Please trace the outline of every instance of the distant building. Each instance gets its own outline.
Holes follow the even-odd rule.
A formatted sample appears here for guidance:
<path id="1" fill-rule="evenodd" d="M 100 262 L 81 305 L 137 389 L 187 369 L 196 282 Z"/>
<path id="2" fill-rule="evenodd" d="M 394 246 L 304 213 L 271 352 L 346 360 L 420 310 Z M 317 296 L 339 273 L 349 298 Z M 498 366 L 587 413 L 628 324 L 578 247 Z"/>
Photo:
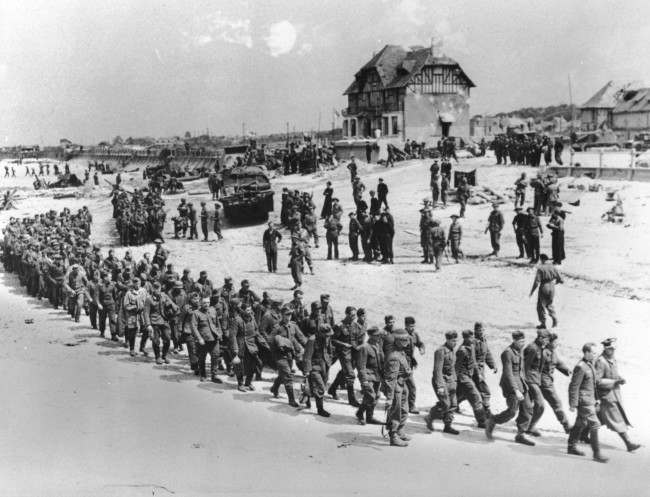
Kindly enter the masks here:
<path id="1" fill-rule="evenodd" d="M 618 82 L 610 81 L 580 107 L 582 127 L 582 131 L 590 131 L 604 128 L 614 130 L 619 137 L 630 139 L 634 134 L 650 130 L 650 88 L 645 87 L 641 82 Z"/>
<path id="2" fill-rule="evenodd" d="M 470 135 L 469 103 L 470 89 L 476 87 L 456 61 L 446 56 L 434 56 L 431 48 L 413 47 L 408 51 L 399 46 L 387 45 L 355 74 L 355 80 L 344 93 L 348 98 L 348 106 L 343 112 L 342 130 L 344 139 L 385 137 L 403 141 L 407 139 L 434 144 L 440 137 L 451 136 L 468 139 Z"/>

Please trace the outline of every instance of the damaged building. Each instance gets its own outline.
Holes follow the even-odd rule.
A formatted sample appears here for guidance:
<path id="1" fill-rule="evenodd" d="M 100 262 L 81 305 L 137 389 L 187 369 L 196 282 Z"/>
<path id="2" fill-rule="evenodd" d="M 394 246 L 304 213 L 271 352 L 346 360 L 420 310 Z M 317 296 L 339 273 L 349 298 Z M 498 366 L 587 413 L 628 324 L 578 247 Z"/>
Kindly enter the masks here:
<path id="1" fill-rule="evenodd" d="M 466 140 L 470 137 L 469 91 L 476 86 L 456 61 L 444 55 L 435 56 L 432 48 L 412 47 L 408 50 L 396 45 L 386 45 L 365 64 L 355 75 L 354 81 L 344 93 L 348 99 L 348 107 L 343 110 L 343 139 L 384 138 L 390 141 L 402 142 L 408 139 L 433 145 L 442 137 L 451 136 Z"/>

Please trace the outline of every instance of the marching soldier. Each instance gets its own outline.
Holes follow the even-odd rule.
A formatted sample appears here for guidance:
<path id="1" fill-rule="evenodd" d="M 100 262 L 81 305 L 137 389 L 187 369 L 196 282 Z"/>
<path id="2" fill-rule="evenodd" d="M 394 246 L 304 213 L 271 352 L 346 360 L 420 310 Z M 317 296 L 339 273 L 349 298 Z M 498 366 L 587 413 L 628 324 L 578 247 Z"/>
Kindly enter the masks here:
<path id="1" fill-rule="evenodd" d="M 570 371 L 567 367 L 558 357 L 556 351 L 558 335 L 550 332 L 548 344 L 543 350 L 543 357 L 541 371 L 541 391 L 544 398 L 552 408 L 557 419 L 563 427 L 567 435 L 570 431 L 570 426 L 566 415 L 562 407 L 561 402 L 554 387 L 554 381 L 553 374 L 556 369 L 566 376 L 570 376 Z"/>
<path id="2" fill-rule="evenodd" d="M 198 239 L 197 224 L 197 215 L 196 211 L 191 202 L 187 204 L 187 217 L 189 224 L 190 233 L 189 240 L 196 238 Z"/>
<path id="3" fill-rule="evenodd" d="M 523 207 L 525 201 L 525 197 L 527 185 L 526 173 L 525 172 L 521 174 L 520 178 L 516 180 L 515 185 L 515 208 L 519 207 Z"/>
<path id="4" fill-rule="evenodd" d="M 533 446 L 534 442 L 525 437 L 525 433 L 529 425 L 532 413 L 532 408 L 523 370 L 523 360 L 521 354 L 524 344 L 524 333 L 516 330 L 512 335 L 512 344 L 501 353 L 502 373 L 500 383 L 507 405 L 506 409 L 500 413 L 487 418 L 485 429 L 487 438 L 492 441 L 492 435 L 495 425 L 505 423 L 516 416 L 517 432 L 515 439 L 517 443 Z"/>
<path id="5" fill-rule="evenodd" d="M 213 221 L 213 231 L 217 236 L 218 240 L 222 240 L 223 236 L 221 232 L 222 227 L 221 214 L 221 206 L 219 202 L 215 202 L 214 206 Z"/>
<path id="6" fill-rule="evenodd" d="M 409 334 L 410 340 L 405 350 L 406 355 L 411 369 L 411 372 L 405 383 L 406 387 L 408 390 L 408 406 L 410 414 L 419 414 L 419 411 L 416 407 L 416 386 L 413 373 L 418 364 L 418 363 L 414 355 L 414 349 L 418 349 L 420 355 L 424 355 L 425 351 L 425 346 L 415 329 L 415 319 L 410 316 L 404 318 L 406 332 Z"/>
<path id="7" fill-rule="evenodd" d="M 485 424 L 486 414 L 480 393 L 474 380 L 476 374 L 477 366 L 475 358 L 474 335 L 471 330 L 465 330 L 462 332 L 463 342 L 456 352 L 455 365 L 455 369 L 457 380 L 457 396 L 467 399 L 472 407 L 479 428 L 484 428 Z"/>
<path id="8" fill-rule="evenodd" d="M 455 367 L 455 356 L 454 351 L 457 341 L 457 332 L 452 331 L 445 333 L 445 343 L 436 350 L 434 354 L 434 366 L 432 379 L 432 383 L 438 402 L 431 408 L 429 413 L 425 418 L 426 425 L 429 430 L 434 431 L 433 420 L 438 419 L 443 420 L 444 426 L 444 432 L 453 435 L 457 435 L 460 433 L 452 427 L 453 417 L 453 412 L 457 405 L 456 393 L 457 385 L 457 379 Z"/>
<path id="9" fill-rule="evenodd" d="M 541 376 L 544 365 L 544 350 L 548 344 L 549 333 L 543 329 L 539 329 L 535 341 L 527 345 L 523 351 L 524 371 L 524 375 L 529 394 L 532 404 L 532 416 L 526 433 L 536 437 L 541 436 L 541 433 L 536 429 L 536 425 L 543 415 L 544 409 L 544 399 L 541 388 Z"/>
<path id="10" fill-rule="evenodd" d="M 384 358 L 380 342 L 380 331 L 378 327 L 374 326 L 367 329 L 368 341 L 360 346 L 358 352 L 358 360 L 357 364 L 359 379 L 363 396 L 362 402 L 357 411 L 356 416 L 360 424 L 382 424 L 382 422 L 374 418 L 374 412 L 379 394 L 379 390 L 383 376 Z"/>
<path id="11" fill-rule="evenodd" d="M 615 350 L 615 338 L 608 338 L 602 342 L 604 352 L 595 360 L 595 369 L 597 380 L 597 396 L 600 403 L 600 408 L 598 415 L 600 422 L 619 435 L 626 445 L 628 452 L 632 452 L 639 448 L 640 444 L 632 443 L 627 434 L 627 427 L 631 425 L 624 410 L 620 386 L 626 383 L 625 379 L 620 376 L 616 360 L 614 356 Z"/>
<path id="12" fill-rule="evenodd" d="M 459 216 L 455 214 L 451 215 L 452 222 L 449 228 L 447 243 L 450 246 L 452 258 L 454 258 L 455 262 L 459 264 L 459 258 L 463 258 L 463 253 L 460 247 L 462 239 L 462 227 L 458 221 Z"/>
<path id="13" fill-rule="evenodd" d="M 354 407 L 360 407 L 355 395 L 354 390 L 355 373 L 352 358 L 352 327 L 356 310 L 353 306 L 348 306 L 345 310 L 345 317 L 337 327 L 335 327 L 332 343 L 335 347 L 336 359 L 340 361 L 341 369 L 334 380 L 327 392 L 336 400 L 338 397 L 336 391 L 340 385 L 346 384 L 348 398 L 348 403 Z"/>
<path id="14" fill-rule="evenodd" d="M 386 418 L 386 424 L 391 446 L 406 447 L 411 438 L 403 431 L 408 417 L 407 407 L 408 403 L 405 382 L 411 372 L 404 350 L 411 338 L 405 330 L 395 330 L 393 334 L 394 338 L 393 348 L 385 358 L 384 375 L 387 407 Z"/>
<path id="15" fill-rule="evenodd" d="M 263 245 L 265 252 L 267 263 L 268 272 L 277 272 L 277 244 L 282 240 L 282 236 L 278 230 L 275 227 L 272 221 L 268 221 L 268 228 L 264 231 L 263 238 Z"/>
<path id="16" fill-rule="evenodd" d="M 577 442 L 585 428 L 589 430 L 589 438 L 593 454 L 593 460 L 604 464 L 609 460 L 601 455 L 598 434 L 600 423 L 597 415 L 598 403 L 596 398 L 597 392 L 597 376 L 594 366 L 595 350 L 596 344 L 588 343 L 582 347 L 583 357 L 574 368 L 569 387 L 569 404 L 571 413 L 577 411 L 576 421 L 569 434 L 567 454 L 585 456 L 584 452 L 577 448 Z"/>
<path id="17" fill-rule="evenodd" d="M 304 351 L 295 334 L 296 327 L 295 324 L 290 322 L 292 310 L 288 307 L 282 309 L 283 315 L 283 320 L 278 326 L 272 341 L 271 349 L 275 362 L 276 369 L 278 374 L 270 390 L 274 397 L 278 397 L 280 384 L 284 384 L 288 399 L 289 405 L 293 407 L 299 407 L 295 400 L 295 396 L 293 386 L 292 364 L 294 360 L 301 360 Z"/>
<path id="18" fill-rule="evenodd" d="M 162 293 L 160 281 L 153 282 L 153 292 L 145 298 L 143 317 L 145 325 L 152 341 L 156 364 L 169 364 L 168 354 L 171 342 L 171 330 L 166 317 L 181 312 L 174 302 L 164 293 Z M 160 345 L 162 339 L 162 352 Z"/>
<path id="19" fill-rule="evenodd" d="M 537 263 L 540 256 L 540 240 L 543 236 L 542 226 L 538 216 L 533 208 L 529 207 L 527 210 L 526 233 L 527 245 L 531 263 Z"/>
<path id="20" fill-rule="evenodd" d="M 330 417 L 330 413 L 324 409 L 324 398 L 325 390 L 328 379 L 329 368 L 332 362 L 331 353 L 331 345 L 330 341 L 333 333 L 331 327 L 323 319 L 320 313 L 321 304 L 317 300 L 311 304 L 311 313 L 307 320 L 305 326 L 308 337 L 305 347 L 304 356 L 304 374 L 308 381 L 309 389 L 309 393 L 314 397 L 317 408 L 317 415 L 324 417 Z"/>
<path id="21" fill-rule="evenodd" d="M 349 223 L 348 236 L 350 249 L 352 253 L 351 260 L 356 261 L 359 259 L 359 251 L 358 240 L 361 233 L 362 229 L 361 225 L 354 212 L 350 212 L 349 215 L 350 220 Z"/>
<path id="22" fill-rule="evenodd" d="M 200 304 L 198 309 L 193 309 L 189 317 L 189 325 L 193 338 L 198 346 L 197 354 L 198 358 L 198 373 L 201 382 L 207 381 L 206 366 L 206 359 L 208 354 L 210 355 L 211 367 L 211 381 L 219 383 L 220 381 L 217 377 L 219 355 L 220 351 L 220 343 L 223 337 L 223 333 L 214 313 L 209 312 L 210 304 L 210 297 L 205 297 L 200 300 Z"/>
<path id="23" fill-rule="evenodd" d="M 556 327 L 558 322 L 553 304 L 555 289 L 555 283 L 562 284 L 563 281 L 558 271 L 554 266 L 547 264 L 548 258 L 547 254 L 541 254 L 540 258 L 541 263 L 538 267 L 530 294 L 531 297 L 539 286 L 537 305 L 537 312 L 540 323 L 536 328 L 541 329 L 546 329 L 546 313 L 548 313 L 552 320 L 552 326 Z"/>
<path id="24" fill-rule="evenodd" d="M 498 256 L 500 249 L 500 240 L 501 234 L 504 224 L 503 214 L 499 211 L 499 207 L 497 203 L 492 204 L 493 209 L 488 218 L 488 224 L 485 230 L 486 233 L 490 231 L 490 240 L 492 248 L 492 252 L 490 255 Z"/>
<path id="25" fill-rule="evenodd" d="M 252 382 L 257 370 L 262 367 L 261 360 L 259 354 L 260 349 L 268 349 L 269 347 L 265 339 L 261 334 L 253 315 L 253 308 L 247 304 L 242 304 L 241 309 L 241 318 L 235 319 L 235 328 L 231 331 L 235 336 L 231 338 L 232 342 L 234 356 L 240 360 L 238 361 L 233 360 L 238 384 L 238 390 L 244 392 L 254 390 Z"/>

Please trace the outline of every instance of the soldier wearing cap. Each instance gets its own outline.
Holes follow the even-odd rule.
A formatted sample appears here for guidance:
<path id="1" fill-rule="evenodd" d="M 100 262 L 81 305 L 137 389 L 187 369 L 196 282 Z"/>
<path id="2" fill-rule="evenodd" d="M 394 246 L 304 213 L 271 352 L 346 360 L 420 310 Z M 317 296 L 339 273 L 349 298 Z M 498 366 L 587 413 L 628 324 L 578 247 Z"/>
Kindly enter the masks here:
<path id="1" fill-rule="evenodd" d="M 239 391 L 254 391 L 252 381 L 259 367 L 261 370 L 262 364 L 259 354 L 260 349 L 268 349 L 269 346 L 265 338 L 260 332 L 253 315 L 253 310 L 251 306 L 247 304 L 242 304 L 241 309 L 241 319 L 237 319 L 235 323 L 235 328 L 230 332 L 235 334 L 232 341 L 233 353 L 238 360 L 233 360 L 233 364 L 237 379 Z"/>
<path id="2" fill-rule="evenodd" d="M 349 244 L 352 255 L 351 260 L 355 261 L 359 259 L 359 251 L 358 240 L 362 230 L 362 227 L 354 212 L 349 213 L 350 222 L 349 220 L 348 236 Z"/>
<path id="3" fill-rule="evenodd" d="M 427 428 L 432 431 L 434 430 L 433 423 L 434 419 L 442 419 L 444 423 L 444 432 L 455 435 L 460 433 L 451 426 L 453 419 L 453 412 L 457 405 L 456 397 L 457 383 L 457 379 L 455 367 L 455 356 L 454 351 L 457 341 L 457 332 L 451 331 L 445 333 L 445 343 L 434 352 L 434 365 L 432 379 L 432 383 L 438 402 L 431 408 L 429 413 L 425 418 Z"/>
<path id="4" fill-rule="evenodd" d="M 619 374 L 617 362 L 614 356 L 615 352 L 615 338 L 609 338 L 601 342 L 603 346 L 603 353 L 595 360 L 595 369 L 597 380 L 597 397 L 600 402 L 600 408 L 598 415 L 600 422 L 619 435 L 624 442 L 628 451 L 631 452 L 639 448 L 640 444 L 632 443 L 627 434 L 628 426 L 631 426 L 624 408 L 620 386 L 626 383 L 625 379 Z"/>
<path id="5" fill-rule="evenodd" d="M 221 231 L 222 226 L 221 215 L 220 210 L 221 212 L 221 206 L 219 202 L 215 202 L 214 206 L 213 219 L 213 231 L 217 236 L 219 241 L 224 238 Z"/>
<path id="6" fill-rule="evenodd" d="M 210 297 L 201 298 L 199 307 L 192 310 L 189 317 L 189 327 L 194 339 L 198 346 L 197 349 L 198 362 L 197 367 L 201 382 L 207 381 L 206 366 L 206 359 L 208 354 L 210 355 L 211 367 L 211 381 L 218 383 L 222 382 L 217 377 L 218 365 L 218 361 L 220 353 L 220 343 L 223 337 L 223 332 L 216 318 L 216 314 L 209 312 L 210 304 Z"/>
<path id="7" fill-rule="evenodd" d="M 540 329 L 534 342 L 529 343 L 523 350 L 524 370 L 525 381 L 528 387 L 530 397 L 532 404 L 532 417 L 526 433 L 536 437 L 541 436 L 540 432 L 536 429 L 536 425 L 543 415 L 544 409 L 544 399 L 541 388 L 541 377 L 545 357 L 543 351 L 547 347 L 549 339 L 549 334 L 547 330 Z"/>
<path id="8" fill-rule="evenodd" d="M 171 332 L 171 338 L 173 345 L 172 353 L 175 354 L 182 350 L 182 336 L 183 324 L 187 316 L 189 309 L 189 298 L 182 281 L 175 280 L 167 294 L 179 310 L 169 319 L 169 323 Z"/>
<path id="9" fill-rule="evenodd" d="M 207 202 L 203 201 L 199 204 L 201 205 L 200 216 L 200 220 L 202 232 L 204 237 L 203 241 L 208 241 L 208 229 L 209 213 L 207 210 L 206 203 Z"/>
<path id="10" fill-rule="evenodd" d="M 490 232 L 490 240 L 492 248 L 492 252 L 490 255 L 498 256 L 500 249 L 500 240 L 501 234 L 504 224 L 504 219 L 497 203 L 492 204 L 493 209 L 488 216 L 488 223 L 485 232 Z"/>
<path id="11" fill-rule="evenodd" d="M 327 392 L 336 400 L 338 397 L 336 392 L 339 386 L 345 384 L 348 396 L 348 404 L 359 408 L 359 404 L 355 396 L 354 389 L 355 374 L 352 356 L 353 343 L 352 334 L 356 309 L 349 305 L 345 310 L 345 317 L 338 326 L 334 327 L 334 335 L 332 338 L 332 343 L 335 348 L 336 359 L 340 362 L 341 368 L 335 379 L 332 383 Z"/>
<path id="12" fill-rule="evenodd" d="M 553 304 L 555 289 L 555 283 L 562 284 L 563 280 L 558 271 L 553 265 L 547 264 L 548 258 L 547 254 L 541 254 L 540 258 L 541 262 L 537 269 L 536 276 L 529 296 L 532 296 L 535 291 L 538 287 L 537 312 L 540 323 L 536 328 L 541 329 L 546 329 L 546 313 L 548 313 L 552 320 L 552 326 L 556 328 L 558 321 Z"/>
<path id="13" fill-rule="evenodd" d="M 528 216 L 522 212 L 524 208 L 517 206 L 514 210 L 516 213 L 513 219 L 512 224 L 515 234 L 517 246 L 519 250 L 519 254 L 517 258 L 531 257 L 531 256 L 527 242 L 528 220 Z"/>
<path id="14" fill-rule="evenodd" d="M 290 301 L 288 305 L 292 308 L 293 312 L 291 319 L 302 329 L 305 320 L 309 314 L 303 302 L 303 291 L 298 289 L 293 292 L 293 300 Z"/>
<path id="15" fill-rule="evenodd" d="M 272 221 L 269 220 L 268 227 L 263 234 L 263 247 L 266 255 L 267 267 L 269 272 L 277 272 L 277 244 L 282 240 L 282 236 L 279 231 L 275 227 Z"/>
<path id="16" fill-rule="evenodd" d="M 194 284 L 195 289 L 197 290 L 201 298 L 210 298 L 212 294 L 213 286 L 212 282 L 208 277 L 206 270 L 201 270 L 199 276 L 198 280 Z"/>
<path id="17" fill-rule="evenodd" d="M 572 455 L 585 456 L 584 452 L 577 449 L 577 442 L 585 428 L 589 430 L 589 438 L 593 453 L 593 459 L 597 462 L 606 463 L 608 459 L 601 455 L 598 434 L 600 424 L 597 413 L 598 408 L 597 391 L 597 374 L 594 367 L 595 350 L 596 344 L 588 343 L 582 347 L 583 356 L 574 368 L 569 387 L 569 401 L 570 411 L 577 411 L 576 419 L 569 435 L 567 453 Z"/>
<path id="18" fill-rule="evenodd" d="M 527 245 L 531 263 L 537 263 L 540 257 L 540 240 L 543 236 L 543 232 L 542 225 L 537 214 L 536 213 L 534 208 L 528 207 L 527 209 L 526 232 Z"/>
<path id="19" fill-rule="evenodd" d="M 156 248 L 152 260 L 152 264 L 156 264 L 160 268 L 164 268 L 169 254 L 167 250 L 164 249 L 162 245 L 163 241 L 159 238 L 154 241 Z"/>
<path id="20" fill-rule="evenodd" d="M 330 294 L 320 294 L 320 305 L 321 303 L 320 312 L 324 321 L 334 329 L 335 324 L 333 310 L 330 304 Z"/>
<path id="21" fill-rule="evenodd" d="M 356 412 L 356 416 L 360 424 L 383 424 L 374 418 L 374 412 L 379 394 L 379 390 L 383 377 L 384 357 L 381 346 L 381 332 L 378 327 L 373 326 L 367 329 L 368 340 L 359 347 L 358 351 L 357 368 L 363 396 L 361 404 Z"/>
<path id="22" fill-rule="evenodd" d="M 427 208 L 425 203 L 425 207 L 420 210 L 420 219 L 419 223 L 420 233 L 420 241 L 423 252 L 423 258 L 422 263 L 424 264 L 429 263 L 432 259 L 432 255 L 430 251 L 429 237 L 430 223 L 432 219 L 431 214 L 431 210 Z"/>
<path id="23" fill-rule="evenodd" d="M 525 433 L 529 426 L 532 414 L 532 408 L 527 384 L 525 380 L 523 359 L 521 354 L 525 341 L 524 333 L 516 330 L 512 335 L 512 343 L 501 353 L 502 371 L 500 385 L 508 407 L 499 414 L 488 417 L 485 429 L 487 438 L 491 440 L 493 431 L 496 424 L 503 424 L 517 416 L 516 422 L 517 428 L 516 442 L 526 445 L 535 445 L 534 442 L 525 437 Z"/>
<path id="24" fill-rule="evenodd" d="M 465 214 L 466 206 L 467 202 L 470 197 L 470 188 L 467 182 L 465 175 L 462 175 L 460 179 L 459 183 L 457 187 L 457 199 L 460 204 L 460 208 L 459 217 L 464 218 Z"/>
<path id="25" fill-rule="evenodd" d="M 554 333 L 549 333 L 548 344 L 543 350 L 543 357 L 541 369 L 541 392 L 544 398 L 552 408 L 557 419 L 563 427 L 566 433 L 569 433 L 570 427 L 568 420 L 554 386 L 554 381 L 553 374 L 556 369 L 566 376 L 570 376 L 570 371 L 566 365 L 559 359 L 556 352 L 558 335 Z"/>
<path id="26" fill-rule="evenodd" d="M 406 355 L 404 351 L 410 340 L 408 333 L 401 328 L 393 332 L 394 339 L 393 348 L 385 358 L 384 375 L 387 408 L 386 417 L 386 424 L 391 446 L 405 447 L 411 438 L 403 431 L 408 417 L 408 403 L 405 382 L 411 372 Z"/>
<path id="27" fill-rule="evenodd" d="M 332 361 L 332 348 L 331 344 L 332 328 L 324 320 L 320 313 L 321 303 L 317 301 L 311 303 L 311 312 L 305 323 L 305 327 L 308 338 L 305 346 L 303 363 L 304 367 L 304 374 L 308 382 L 308 389 L 303 394 L 307 408 L 311 407 L 308 395 L 314 396 L 317 409 L 317 414 L 323 417 L 329 417 L 330 413 L 324 409 L 324 397 L 329 371 Z"/>
<path id="28" fill-rule="evenodd" d="M 406 381 L 406 387 L 408 390 L 408 401 L 409 413 L 414 414 L 419 414 L 419 411 L 416 407 L 416 394 L 417 390 L 413 375 L 413 373 L 418 364 L 414 354 L 414 349 L 418 349 L 421 356 L 425 353 L 425 346 L 415 329 L 415 319 L 410 316 L 404 318 L 405 329 L 409 335 L 410 339 L 405 351 L 411 369 L 411 373 Z"/>
<path id="29" fill-rule="evenodd" d="M 107 272 L 100 272 L 100 276 L 101 280 L 97 288 L 96 299 L 96 303 L 99 314 L 99 320 L 98 324 L 100 335 L 104 337 L 106 322 L 108 318 L 110 332 L 112 341 L 118 341 L 116 328 L 117 320 L 116 312 L 117 308 L 116 302 L 117 296 L 117 291 Z"/>
<path id="30" fill-rule="evenodd" d="M 120 321 L 124 330 L 125 338 L 125 344 L 128 345 L 129 351 L 132 357 L 136 356 L 135 349 L 135 343 L 138 327 L 140 314 L 143 309 L 142 303 L 138 294 L 139 282 L 138 278 L 132 278 L 127 291 L 122 299 L 120 309 Z M 140 351 L 144 354 L 144 346 L 147 336 L 145 329 L 143 332 L 140 343 L 141 347 Z"/>
<path id="31" fill-rule="evenodd" d="M 152 293 L 147 296 L 144 302 L 144 323 L 151 338 L 156 364 L 169 364 L 168 354 L 171 342 L 171 329 L 168 322 L 175 315 L 180 313 L 179 307 L 162 291 L 160 282 L 154 282 Z M 162 339 L 162 351 L 160 345 Z"/>
<path id="32" fill-rule="evenodd" d="M 461 399 L 465 399 L 469 401 L 479 428 L 485 428 L 486 413 L 480 392 L 477 387 L 475 380 L 477 373 L 478 366 L 475 355 L 475 350 L 474 333 L 470 330 L 464 330 L 462 333 L 463 341 L 456 353 L 455 368 L 457 379 L 457 404 L 459 404 Z"/>
<path id="33" fill-rule="evenodd" d="M 462 239 L 462 226 L 458 221 L 459 215 L 454 214 L 449 217 L 453 220 L 449 228 L 447 240 L 447 245 L 450 246 L 452 258 L 458 263 L 460 258 L 463 257 L 463 253 L 460 247 Z"/>
<path id="34" fill-rule="evenodd" d="M 299 242 L 292 245 L 289 254 L 290 258 L 288 266 L 291 270 L 291 273 L 294 284 L 291 290 L 298 290 L 302 285 L 302 278 L 304 270 L 304 264 L 305 252 L 303 243 Z"/>
<path id="35" fill-rule="evenodd" d="M 278 375 L 274 381 L 270 390 L 274 397 L 278 397 L 280 384 L 284 384 L 288 399 L 288 403 L 293 407 L 299 407 L 295 400 L 295 396 L 293 386 L 292 364 L 294 360 L 299 361 L 302 357 L 304 350 L 303 346 L 299 343 L 296 332 L 297 328 L 295 324 L 290 321 L 292 310 L 286 305 L 282 310 L 282 321 L 278 326 L 277 324 L 271 344 L 271 351 L 275 360 L 275 364 Z"/>
<path id="36" fill-rule="evenodd" d="M 492 370 L 494 374 L 498 373 L 498 370 L 484 334 L 484 327 L 482 322 L 476 322 L 474 325 L 474 351 L 477 367 L 474 377 L 474 381 L 481 395 L 483 406 L 487 415 L 490 415 L 490 405 L 491 393 L 485 379 L 485 368 L 486 366 Z M 458 402 L 460 404 L 460 396 Z"/>

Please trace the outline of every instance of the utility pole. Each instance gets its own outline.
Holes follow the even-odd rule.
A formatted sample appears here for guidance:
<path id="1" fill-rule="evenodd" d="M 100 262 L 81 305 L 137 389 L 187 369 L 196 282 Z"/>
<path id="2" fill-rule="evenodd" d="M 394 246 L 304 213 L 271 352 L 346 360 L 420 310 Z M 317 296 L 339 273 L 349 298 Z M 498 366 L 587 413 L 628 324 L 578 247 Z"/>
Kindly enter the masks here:
<path id="1" fill-rule="evenodd" d="M 246 140 L 245 139 L 245 122 L 242 122 L 242 141 Z"/>
<path id="2" fill-rule="evenodd" d="M 573 105 L 572 92 L 572 87 L 570 74 L 569 72 L 568 77 L 569 93 L 571 112 L 571 124 L 570 126 L 572 133 L 575 119 L 575 109 Z"/>

